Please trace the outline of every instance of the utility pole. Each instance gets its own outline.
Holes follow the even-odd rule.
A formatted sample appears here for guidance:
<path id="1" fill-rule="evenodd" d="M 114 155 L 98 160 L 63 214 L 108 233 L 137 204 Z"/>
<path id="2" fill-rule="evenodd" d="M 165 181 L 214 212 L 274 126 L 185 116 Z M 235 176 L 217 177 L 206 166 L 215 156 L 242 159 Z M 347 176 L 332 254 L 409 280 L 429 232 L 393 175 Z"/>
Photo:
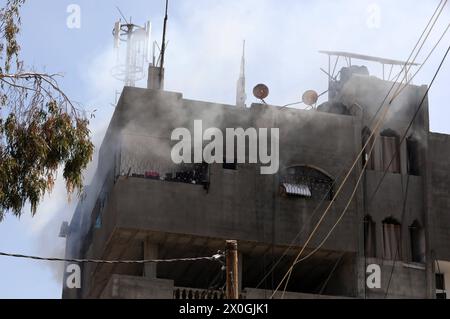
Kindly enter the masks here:
<path id="1" fill-rule="evenodd" d="M 238 272 L 238 261 L 237 240 L 226 240 L 226 249 L 225 253 L 226 257 L 226 299 L 239 299 Z"/>

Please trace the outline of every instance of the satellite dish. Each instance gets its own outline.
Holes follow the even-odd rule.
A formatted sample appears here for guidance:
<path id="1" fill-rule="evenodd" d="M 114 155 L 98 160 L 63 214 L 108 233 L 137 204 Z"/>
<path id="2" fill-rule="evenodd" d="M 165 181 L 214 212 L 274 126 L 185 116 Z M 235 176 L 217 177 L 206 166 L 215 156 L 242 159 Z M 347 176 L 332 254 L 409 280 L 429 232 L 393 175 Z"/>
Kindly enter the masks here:
<path id="1" fill-rule="evenodd" d="M 308 90 L 303 94 L 302 99 L 303 103 L 309 106 L 313 106 L 318 100 L 318 94 L 316 91 L 312 90 Z"/>
<path id="2" fill-rule="evenodd" d="M 262 84 L 259 84 L 255 86 L 253 90 L 253 95 L 258 99 L 262 100 L 266 98 L 269 94 L 269 89 L 266 85 Z"/>

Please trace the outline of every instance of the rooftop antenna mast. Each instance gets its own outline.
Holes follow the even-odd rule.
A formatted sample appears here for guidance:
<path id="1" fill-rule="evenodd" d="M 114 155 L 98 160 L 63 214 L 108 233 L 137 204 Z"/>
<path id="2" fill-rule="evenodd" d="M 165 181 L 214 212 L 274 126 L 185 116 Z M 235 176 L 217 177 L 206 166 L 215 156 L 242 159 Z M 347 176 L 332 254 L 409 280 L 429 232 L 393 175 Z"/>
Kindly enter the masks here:
<path id="1" fill-rule="evenodd" d="M 163 29 L 161 53 L 160 75 L 161 79 L 163 78 L 165 54 L 166 46 L 166 36 L 168 17 L 168 10 L 169 0 L 166 0 L 165 15 Z"/>
<path id="2" fill-rule="evenodd" d="M 243 51 L 241 61 L 240 74 L 239 78 L 237 82 L 236 101 L 236 106 L 239 107 L 246 107 L 246 98 L 247 98 L 245 90 L 245 39 L 243 42 Z"/>
<path id="3" fill-rule="evenodd" d="M 149 57 L 149 45 L 151 33 L 151 25 L 148 21 L 143 27 L 132 23 L 131 20 L 127 20 L 121 10 L 117 7 L 118 10 L 125 23 L 120 20 L 116 22 L 113 30 L 114 42 L 114 47 L 117 59 L 116 65 L 112 68 L 112 75 L 117 79 L 124 82 L 125 86 L 129 86 L 134 87 L 138 81 L 145 77 L 145 64 L 148 63 Z M 121 42 L 126 44 L 125 48 L 121 51 Z"/>
<path id="4" fill-rule="evenodd" d="M 163 28 L 162 41 L 161 48 L 159 48 L 157 41 L 153 42 L 153 57 L 152 62 L 149 66 L 149 73 L 147 86 L 149 89 L 160 90 L 164 90 L 164 72 L 165 52 L 167 48 L 166 37 L 167 26 L 168 16 L 168 7 L 170 1 L 166 0 L 165 13 Z M 156 48 L 160 52 L 157 60 L 155 54 Z"/>

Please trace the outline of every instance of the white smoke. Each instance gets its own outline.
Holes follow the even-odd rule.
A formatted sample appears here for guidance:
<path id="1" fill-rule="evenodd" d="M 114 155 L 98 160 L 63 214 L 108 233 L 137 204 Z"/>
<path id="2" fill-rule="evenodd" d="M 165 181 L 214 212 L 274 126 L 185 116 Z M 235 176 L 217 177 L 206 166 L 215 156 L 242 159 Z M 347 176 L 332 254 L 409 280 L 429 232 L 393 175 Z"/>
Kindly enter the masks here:
<path id="1" fill-rule="evenodd" d="M 369 28 L 367 22 L 371 18 L 368 9 L 374 1 L 282 1 L 269 0 L 226 1 L 186 0 L 172 5 L 173 14 L 169 20 L 168 37 L 170 41 L 166 58 L 166 90 L 182 92 L 186 98 L 233 104 L 235 99 L 235 84 L 238 77 L 242 40 L 246 39 L 247 85 L 248 104 L 255 100 L 250 93 L 255 84 L 262 82 L 267 84 L 271 91 L 267 102 L 278 105 L 298 101 L 305 90 L 314 89 L 319 92 L 326 90 L 328 81 L 318 68 L 327 66 L 327 57 L 318 54 L 318 50 L 341 50 L 405 60 L 438 1 L 391 1 L 383 0 L 375 1 L 380 9 L 379 28 Z M 106 48 L 87 65 L 80 65 L 79 79 L 90 84 L 91 92 L 82 102 L 90 110 L 97 109 L 96 118 L 91 121 L 91 128 L 97 151 L 101 142 L 114 109 L 115 93 L 122 86 L 111 77 L 110 69 L 115 62 L 113 51 Z M 32 220 L 27 213 L 22 219 L 37 243 L 36 253 L 45 256 L 64 257 L 65 240 L 57 238 L 61 222 L 71 218 L 77 199 L 68 204 L 61 172 L 52 194 L 47 195 L 39 207 L 36 215 Z M 436 63 L 434 59 L 415 82 L 427 83 Z M 443 107 L 432 103 L 441 100 L 449 100 L 447 95 L 431 95 L 432 115 L 434 109 L 444 112 Z M 96 165 L 96 157 L 86 173 L 85 182 L 89 183 Z M 449 72 L 444 73 L 440 83 L 448 83 Z M 379 72 L 379 66 L 371 65 L 368 71 Z M 61 269 L 57 267 L 56 272 L 60 283 Z M 450 13 L 446 12 L 443 20 L 448 19 Z M 448 126 L 438 125 L 449 132 Z M 154 35 L 161 30 L 157 26 Z M 433 43 L 434 35 L 429 43 Z"/>

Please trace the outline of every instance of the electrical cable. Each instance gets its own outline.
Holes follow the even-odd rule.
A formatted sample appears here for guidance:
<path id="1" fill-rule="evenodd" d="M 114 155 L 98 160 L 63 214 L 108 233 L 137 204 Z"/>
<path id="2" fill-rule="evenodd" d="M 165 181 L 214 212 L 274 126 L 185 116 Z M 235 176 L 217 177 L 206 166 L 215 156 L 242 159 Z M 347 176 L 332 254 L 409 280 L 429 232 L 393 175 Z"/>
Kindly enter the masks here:
<path id="1" fill-rule="evenodd" d="M 286 280 L 285 286 L 283 291 L 282 298 L 283 298 L 294 267 L 298 263 L 307 259 L 320 249 L 325 242 L 331 234 L 334 229 L 343 217 L 346 211 L 350 205 L 363 175 L 363 173 L 368 164 L 368 160 L 365 164 L 357 181 L 349 200 L 348 200 L 343 213 L 338 220 L 338 221 L 332 228 L 323 242 L 315 249 L 309 254 L 305 257 L 299 260 L 299 259 L 321 224 L 325 218 L 333 203 L 336 199 L 336 197 L 343 187 L 346 181 L 356 166 L 357 162 L 361 156 L 368 144 L 380 128 L 381 125 L 388 112 L 389 108 L 386 107 L 383 112 L 374 130 L 352 166 L 340 186 L 337 193 L 324 212 L 305 243 L 291 266 L 272 295 L 272 298 L 276 292 L 280 287 L 282 283 Z M 377 136 L 376 134 L 371 149 L 369 153 L 370 155 L 374 147 Z"/>
<path id="2" fill-rule="evenodd" d="M 413 76 L 407 81 L 402 89 L 402 90 L 410 84 L 417 74 L 418 74 L 425 64 L 429 59 L 434 52 L 437 47 L 448 31 L 450 27 L 450 25 L 449 23 L 441 36 L 432 49 L 428 55 Z M 395 99 L 400 93 L 399 91 L 398 93 L 394 93 L 393 99 Z"/>
<path id="3" fill-rule="evenodd" d="M 449 0 L 445 0 L 442 7 L 440 8 L 439 12 L 431 26 L 430 29 L 425 37 L 425 38 L 418 50 L 413 60 L 414 61 L 416 60 L 426 41 L 430 35 L 435 25 L 443 11 L 448 1 Z M 405 71 L 404 78 L 400 81 L 402 84 L 403 80 L 408 81 L 407 76 L 413 65 L 411 64 L 410 64 Z M 397 90 L 394 94 L 394 98 L 396 96 L 397 92 Z"/>
<path id="4" fill-rule="evenodd" d="M 353 166 L 351 167 L 349 172 L 344 179 L 341 185 L 336 194 L 336 197 L 341 190 L 343 185 L 346 181 L 356 165 L 357 162 L 370 141 L 375 134 L 376 130 L 374 130 L 371 135 L 368 139 L 362 150 L 358 156 Z M 299 257 L 304 250 L 306 246 L 309 242 L 313 236 L 310 236 L 307 241 L 307 242 L 294 262 L 294 264 L 290 268 L 287 273 L 283 278 L 280 284 L 272 295 L 272 298 L 275 293 L 280 287 L 281 283 L 285 280 L 287 275 L 289 276 L 285 286 L 286 290 L 288 280 L 289 281 L 293 266 L 294 266 L 297 262 Z M 314 235 L 324 218 L 328 211 L 334 201 L 334 199 L 327 208 L 316 226 L 313 231 L 311 235 Z M 388 108 L 387 107 L 384 113 L 383 112 L 384 116 L 381 116 L 376 126 L 378 128 L 382 121 L 387 113 Z M 384 103 L 395 85 L 395 82 L 383 102 Z M 428 37 L 432 29 L 430 31 L 425 38 L 425 42 Z M 344 214 L 349 205 L 348 203 L 344 210 Z M 352 195 L 352 199 L 356 192 L 356 188 Z M 408 64 L 408 60 L 405 64 L 405 68 Z M 419 43 L 423 36 L 424 32 L 420 38 Z M 438 17 L 442 11 L 443 7 L 442 7 Z M 381 110 L 383 105 L 382 104 L 379 110 Z M 390 104 L 394 101 L 391 99 Z M 442 1 L 441 1 L 438 7 L 439 8 Z M 447 2 L 445 0 L 444 7 Z M 429 22 L 426 29 L 428 29 Z M 422 48 L 423 44 L 419 47 Z M 335 225 L 332 229 L 334 230 Z M 435 23 L 433 23 L 433 28 Z M 419 55 L 417 53 L 416 57 Z M 360 178 L 358 182 L 359 185 Z M 339 222 L 341 218 L 337 221 Z M 330 236 L 328 235 L 326 239 Z M 418 46 L 416 45 L 415 49 Z M 433 18 L 435 14 L 433 14 Z M 284 290 L 283 295 L 284 297 Z M 312 254 L 308 255 L 309 256 Z"/>
<path id="5" fill-rule="evenodd" d="M 398 255 L 401 250 L 401 246 L 399 246 L 401 242 L 401 235 L 400 233 L 400 238 L 397 237 L 397 247 L 394 259 L 389 278 L 386 290 L 384 297 L 384 299 L 386 299 L 388 295 L 393 275 L 395 270 L 395 266 L 397 261 L 397 257 L 402 257 L 401 255 L 399 256 Z M 408 194 L 409 186 L 410 176 L 408 173 L 407 177 L 406 190 L 405 195 L 403 201 L 402 210 L 402 214 L 400 224 L 402 228 L 403 226 L 406 213 L 406 207 Z"/>
<path id="6" fill-rule="evenodd" d="M 429 91 L 432 86 L 434 81 L 442 66 L 450 50 L 450 46 L 449 46 L 443 59 L 438 69 L 438 71 L 433 78 L 433 79 L 430 85 L 425 94 L 423 99 L 415 113 L 411 122 L 403 136 L 399 144 L 401 145 L 406 138 L 408 132 L 412 125 L 411 123 L 413 123 L 419 112 L 427 96 Z M 325 238 L 318 247 L 320 249 L 328 238 L 331 233 L 340 221 L 342 219 L 343 215 L 341 215 L 336 224 L 332 228 L 328 235 Z M 394 154 L 385 170 L 381 180 L 383 180 L 387 174 L 389 168 L 392 163 L 394 158 L 396 157 L 398 152 L 394 152 Z M 305 256 L 308 257 L 313 254 L 309 254 L 311 255 Z M 373 195 L 371 198 L 373 199 Z"/>
<path id="7" fill-rule="evenodd" d="M 375 189 L 375 190 L 369 199 L 368 203 L 370 203 L 372 202 L 374 197 L 378 191 L 381 185 L 381 184 L 387 173 L 387 171 L 385 171 L 382 177 L 378 183 Z M 398 154 L 398 150 L 397 149 L 394 153 L 394 157 L 392 157 L 390 162 L 389 163 L 388 168 L 391 166 L 393 161 Z M 420 108 L 418 108 L 415 113 L 413 119 L 415 120 L 420 110 Z M 411 127 L 412 127 L 413 123 L 410 123 L 407 128 L 406 133 L 408 132 Z M 403 142 L 405 138 L 406 140 L 406 135 L 404 135 L 401 140 L 400 142 L 400 146 Z M 426 94 L 422 100 L 421 104 L 424 102 L 427 96 L 426 97 Z M 429 90 L 428 88 L 427 92 L 427 94 Z M 445 29 L 448 30 L 448 29 L 449 28 Z"/>
<path id="8" fill-rule="evenodd" d="M 397 80 L 398 80 L 402 73 L 408 65 L 408 61 L 411 59 L 425 34 L 432 23 L 442 4 L 444 0 L 440 0 L 440 1 L 432 16 L 428 22 L 426 26 L 421 35 L 416 43 L 407 60 L 398 75 L 394 76 L 393 83 L 388 93 L 378 109 L 369 122 L 370 127 L 377 116 L 385 102 L 395 85 Z M 448 0 L 445 0 L 445 1 L 437 18 L 439 18 L 440 14 L 447 3 Z M 429 34 L 425 38 L 423 42 L 425 42 L 428 38 Z M 417 53 L 416 56 L 417 58 Z"/>
<path id="9" fill-rule="evenodd" d="M 343 168 L 333 181 L 328 190 L 321 199 L 314 209 L 311 215 L 308 216 L 308 222 L 303 223 L 302 227 L 295 237 L 290 243 L 288 247 L 285 250 L 282 255 L 261 280 L 255 288 L 259 288 L 261 285 L 280 263 L 284 257 L 286 257 L 288 253 L 294 246 L 301 235 L 304 234 L 307 229 L 306 227 L 309 223 L 315 216 L 319 210 L 321 206 L 330 195 L 329 195 L 335 185 L 337 180 L 343 175 L 344 170 Z"/>
<path id="10" fill-rule="evenodd" d="M 107 264 L 136 264 L 159 263 L 187 262 L 202 261 L 215 261 L 219 262 L 223 255 L 219 255 L 219 254 L 209 257 L 179 258 L 175 259 L 160 259 L 138 260 L 107 260 L 85 259 L 78 259 L 54 258 L 42 257 L 27 255 L 19 254 L 15 254 L 0 252 L 0 256 L 18 258 L 37 260 L 45 261 L 58 262 L 84 263 Z"/>
<path id="11" fill-rule="evenodd" d="M 440 64 L 438 69 L 435 74 L 420 104 L 415 113 L 411 122 L 402 139 L 400 146 L 406 137 L 408 132 L 421 108 L 435 80 L 441 69 L 450 50 L 450 46 L 449 46 Z M 345 214 L 349 204 L 347 204 L 343 212 L 338 219 L 331 229 L 322 241 L 315 250 L 314 250 L 309 254 L 301 259 L 295 262 L 294 267 L 298 263 L 307 259 L 310 257 L 322 247 L 328 239 Z M 391 159 L 390 163 L 386 169 L 384 174 L 382 178 L 386 177 L 387 171 L 392 163 L 396 155 L 395 153 Z M 354 191 L 348 203 L 350 203 L 353 198 L 356 191 Z"/>

